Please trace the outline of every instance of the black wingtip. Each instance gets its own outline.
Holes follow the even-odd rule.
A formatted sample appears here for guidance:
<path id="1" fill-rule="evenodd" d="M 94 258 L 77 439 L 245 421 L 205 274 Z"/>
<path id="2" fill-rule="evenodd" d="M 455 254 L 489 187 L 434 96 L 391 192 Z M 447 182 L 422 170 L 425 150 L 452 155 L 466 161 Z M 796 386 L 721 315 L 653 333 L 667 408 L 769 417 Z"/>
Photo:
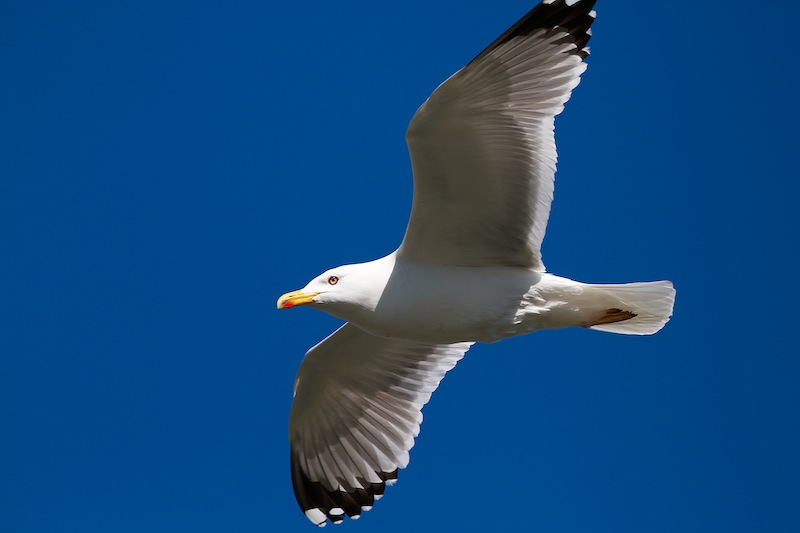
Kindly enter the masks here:
<path id="1" fill-rule="evenodd" d="M 496 48 L 516 37 L 528 35 L 539 29 L 552 30 L 558 28 L 567 32 L 576 46 L 574 53 L 585 59 L 589 54 L 587 45 L 591 37 L 591 32 L 590 28 L 595 19 L 594 6 L 597 0 L 578 0 L 569 4 L 564 0 L 553 0 L 549 3 L 543 2 L 537 5 L 478 55 L 476 59 L 489 53 Z"/>
<path id="2" fill-rule="evenodd" d="M 364 480 L 359 480 L 363 488 L 355 489 L 351 491 L 328 490 L 321 482 L 311 480 L 302 469 L 295 453 L 291 452 L 290 462 L 292 483 L 296 499 L 299 506 L 308 519 L 317 525 L 322 526 L 326 523 L 326 519 L 336 524 L 341 523 L 346 515 L 354 519 L 358 518 L 363 512 L 371 509 L 375 501 L 381 498 L 387 484 L 391 485 L 398 478 L 398 469 L 391 472 L 376 472 L 377 476 L 382 480 L 378 483 L 371 483 Z"/>

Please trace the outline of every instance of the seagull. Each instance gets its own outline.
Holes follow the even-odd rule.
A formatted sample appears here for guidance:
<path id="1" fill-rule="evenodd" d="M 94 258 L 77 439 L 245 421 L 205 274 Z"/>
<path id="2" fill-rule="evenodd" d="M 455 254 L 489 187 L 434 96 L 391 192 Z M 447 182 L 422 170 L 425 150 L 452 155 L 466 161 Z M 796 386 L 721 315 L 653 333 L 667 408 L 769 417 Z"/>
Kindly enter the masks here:
<path id="1" fill-rule="evenodd" d="M 304 305 L 317 308 L 347 322 L 307 352 L 298 370 L 289 420 L 290 466 L 295 498 L 307 518 L 318 526 L 355 519 L 374 505 L 409 462 L 409 453 L 419 432 L 424 407 L 446 373 L 453 368 L 475 342 L 489 343 L 539 330 L 575 326 L 620 334 L 647 335 L 659 331 L 672 315 L 675 291 L 670 281 L 618 284 L 585 284 L 546 272 L 540 252 L 552 200 L 557 158 L 553 123 L 585 71 L 595 0 L 544 0 L 433 92 L 412 118 L 406 136 L 412 163 L 414 186 L 412 210 L 405 235 L 397 250 L 378 260 L 335 267 L 312 279 L 304 288 L 282 295 L 276 303 L 280 310 Z"/>

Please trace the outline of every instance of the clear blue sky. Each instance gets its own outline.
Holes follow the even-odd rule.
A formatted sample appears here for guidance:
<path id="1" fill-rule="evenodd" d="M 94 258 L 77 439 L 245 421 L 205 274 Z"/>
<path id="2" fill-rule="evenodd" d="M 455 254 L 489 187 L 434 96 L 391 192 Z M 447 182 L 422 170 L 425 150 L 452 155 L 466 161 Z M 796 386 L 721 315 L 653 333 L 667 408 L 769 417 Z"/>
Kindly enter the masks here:
<path id="1" fill-rule="evenodd" d="M 331 266 L 371 259 L 393 251 L 402 237 L 410 207 L 411 179 L 404 137 L 407 122 L 428 94 L 535 4 L 516 0 L 411 0 L 404 2 L 49 2 L 30 0 L 0 5 L 0 530 L 11 532 L 312 531 L 294 502 L 288 466 L 287 422 L 294 375 L 305 350 L 336 328 L 338 321 L 314 310 L 276 311 L 275 299 Z M 479 530 L 555 532 L 800 531 L 800 356 L 797 349 L 798 265 L 798 64 L 792 23 L 800 17 L 799 2 L 711 0 L 693 3 L 599 0 L 588 70 L 556 126 L 561 164 L 543 258 L 554 273 L 593 283 L 672 279 L 679 291 L 673 319 L 658 336 L 636 338 L 579 330 L 543 332 L 473 349 L 432 398 L 409 467 L 372 512 L 339 528 L 364 532 Z"/>

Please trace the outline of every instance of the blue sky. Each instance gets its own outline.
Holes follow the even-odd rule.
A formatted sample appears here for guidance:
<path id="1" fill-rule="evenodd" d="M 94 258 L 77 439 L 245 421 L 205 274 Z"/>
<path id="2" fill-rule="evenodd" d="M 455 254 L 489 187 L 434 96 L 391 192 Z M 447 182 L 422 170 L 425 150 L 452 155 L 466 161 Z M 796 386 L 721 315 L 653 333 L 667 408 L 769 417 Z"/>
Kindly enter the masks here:
<path id="1" fill-rule="evenodd" d="M 410 0 L 402 3 L 128 2 L 48 2 L 29 0 L 0 6 L 0 392 L 0 530 L 17 532 L 312 531 L 291 494 L 286 430 L 294 375 L 304 352 L 336 327 L 339 321 L 311 309 L 277 312 L 274 299 L 331 266 L 376 258 L 395 249 L 405 229 L 412 191 L 404 131 L 414 111 L 436 87 L 534 5 L 516 0 Z M 797 353 L 798 133 L 797 62 L 791 24 L 800 14 L 798 2 L 705 1 L 692 4 L 600 0 L 588 70 L 556 126 L 560 158 L 555 201 L 543 251 L 549 271 L 586 282 L 672 279 L 679 291 L 673 319 L 659 335 L 642 339 L 580 330 L 544 332 L 475 348 L 445 380 L 430 404 L 409 467 L 373 511 L 341 527 L 353 531 L 436 531 L 457 528 L 558 532 L 790 531 L 800 529 L 800 363 Z"/>

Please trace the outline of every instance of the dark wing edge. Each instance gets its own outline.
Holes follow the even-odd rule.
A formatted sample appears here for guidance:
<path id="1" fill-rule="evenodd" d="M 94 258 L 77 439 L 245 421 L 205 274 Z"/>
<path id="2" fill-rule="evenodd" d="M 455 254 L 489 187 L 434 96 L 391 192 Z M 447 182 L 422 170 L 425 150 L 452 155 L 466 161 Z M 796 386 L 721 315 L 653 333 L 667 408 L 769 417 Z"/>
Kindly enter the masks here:
<path id="1" fill-rule="evenodd" d="M 571 36 L 577 48 L 572 52 L 584 59 L 589 55 L 588 43 L 591 37 L 591 28 L 596 16 L 593 8 L 597 0 L 577 0 L 570 4 L 565 0 L 546 0 L 536 6 L 474 58 L 467 66 L 478 61 L 515 37 L 526 36 L 539 29 L 563 28 Z"/>
<path id="2" fill-rule="evenodd" d="M 375 472 L 380 479 L 380 483 L 371 483 L 361 479 L 363 486 L 350 492 L 326 489 L 322 483 L 313 481 L 306 475 L 301 467 L 299 458 L 295 452 L 291 451 L 290 463 L 292 483 L 295 496 L 299 506 L 309 520 L 321 527 L 325 525 L 327 518 L 335 524 L 342 523 L 345 515 L 354 520 L 359 518 L 362 513 L 371 510 L 375 502 L 383 496 L 386 486 L 394 484 L 398 477 L 398 469 L 388 472 Z"/>

